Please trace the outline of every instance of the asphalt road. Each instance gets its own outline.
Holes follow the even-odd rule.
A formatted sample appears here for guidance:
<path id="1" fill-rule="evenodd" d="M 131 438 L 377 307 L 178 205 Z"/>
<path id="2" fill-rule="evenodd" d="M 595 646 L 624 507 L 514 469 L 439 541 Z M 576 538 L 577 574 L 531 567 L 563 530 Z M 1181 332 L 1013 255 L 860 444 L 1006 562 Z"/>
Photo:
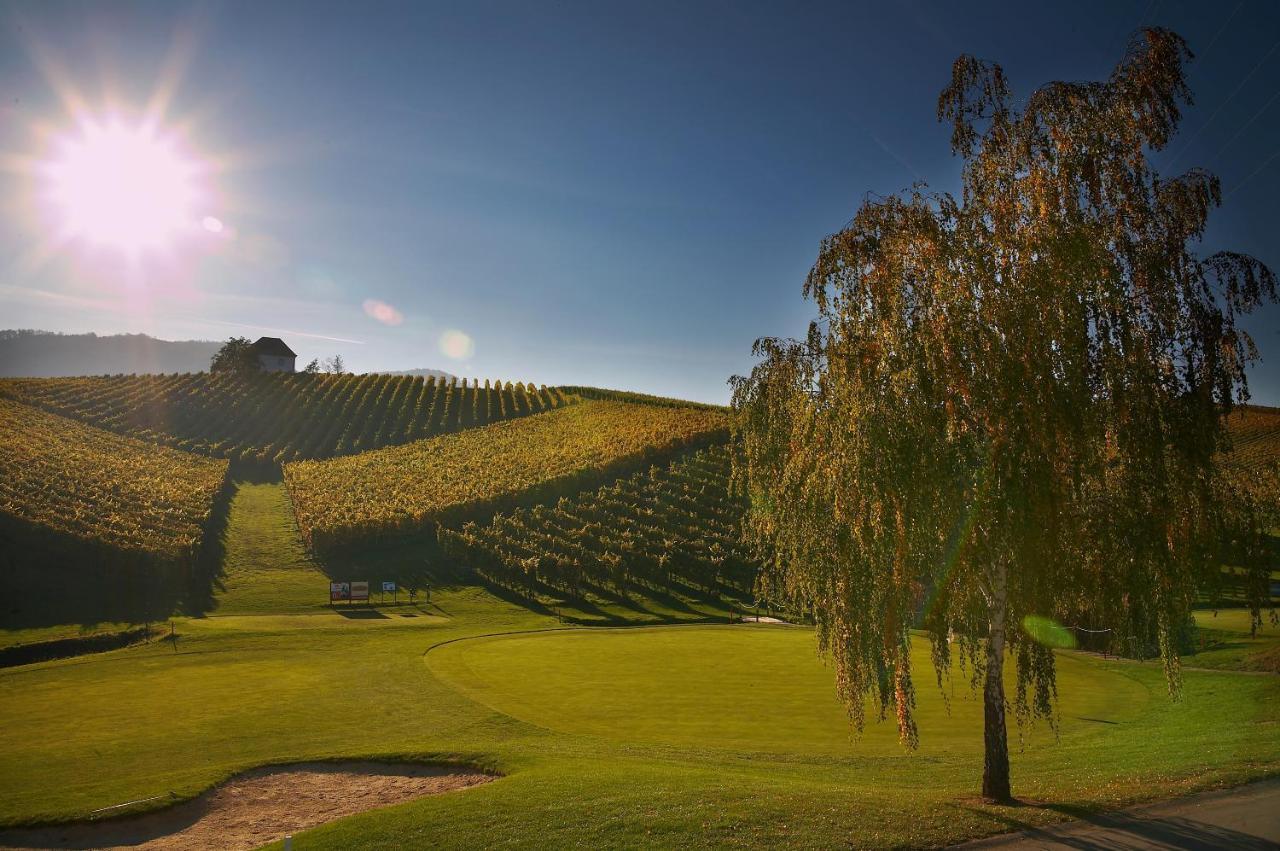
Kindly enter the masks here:
<path id="1" fill-rule="evenodd" d="M 1236 849 L 1243 851 L 1280 848 L 1280 779 L 1272 779 L 1229 790 L 1215 791 L 1118 812 L 1103 814 L 1047 828 L 1029 830 L 954 846 L 965 851 L 984 849 L 1117 849 L 1124 851 L 1160 849 Z"/>

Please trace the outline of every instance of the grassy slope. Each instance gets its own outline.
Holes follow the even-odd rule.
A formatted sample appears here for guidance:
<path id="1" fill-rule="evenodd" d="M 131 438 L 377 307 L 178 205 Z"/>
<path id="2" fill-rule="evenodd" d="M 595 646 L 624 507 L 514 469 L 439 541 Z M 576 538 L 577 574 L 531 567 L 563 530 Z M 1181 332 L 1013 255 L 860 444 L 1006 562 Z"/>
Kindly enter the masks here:
<path id="1" fill-rule="evenodd" d="M 644 841 L 688 845 L 783 843 L 799 846 L 938 843 L 1062 817 L 1071 807 L 1108 805 L 1266 773 L 1280 767 L 1280 680 L 1190 672 L 1185 702 L 1168 702 L 1157 670 L 1076 657 L 1064 661 L 1063 739 L 1039 735 L 1013 761 L 1019 792 L 1056 806 L 1003 810 L 974 803 L 980 731 L 960 685 L 952 720 L 941 713 L 932 683 L 920 684 L 925 746 L 915 755 L 899 750 L 887 728 L 871 728 L 860 742 L 850 743 L 826 671 L 815 661 L 810 633 L 800 628 L 690 627 L 611 631 L 586 630 L 448 644 L 451 639 L 557 626 L 555 620 L 498 600 L 476 588 L 436 591 L 430 604 L 381 610 L 382 618 L 351 620 L 336 612 L 237 614 L 181 621 L 178 648 L 162 644 L 0 671 L 0 714 L 9 744 L 0 755 L 0 777 L 24 780 L 0 785 L 0 821 L 58 820 L 82 815 L 97 807 L 171 792 L 187 797 L 235 771 L 261 763 L 339 756 L 415 756 L 469 760 L 510 775 L 486 787 L 348 819 L 307 834 L 307 847 L 351 848 L 427 843 L 449 846 L 629 845 Z M 247 584 L 230 583 L 219 612 L 263 610 Z M 279 568 L 297 578 L 296 600 L 310 594 L 314 579 L 306 569 Z"/>
<path id="2" fill-rule="evenodd" d="M 288 493 L 282 483 L 239 482 L 231 503 L 225 542 L 223 589 L 216 611 L 218 615 L 317 611 L 328 605 L 328 578 L 317 569 L 302 545 L 290 507 Z"/>
<path id="3" fill-rule="evenodd" d="M 0 777 L 24 779 L 0 787 L 0 820 L 65 819 L 108 804 L 169 793 L 188 796 L 237 770 L 259 763 L 345 755 L 434 756 L 468 759 L 511 774 L 490 788 L 418 802 L 318 830 L 307 847 L 366 847 L 431 840 L 460 845 L 625 844 L 647 836 L 690 844 L 761 840 L 825 846 L 856 838 L 869 843 L 939 842 L 999 829 L 1010 815 L 1037 822 L 1060 817 L 1053 809 L 1028 808 L 1011 813 L 969 802 L 980 765 L 973 708 L 957 700 L 955 723 L 939 714 L 933 688 L 921 684 L 925 747 L 917 754 L 903 753 L 879 727 L 851 746 L 806 631 L 750 627 L 689 627 L 516 639 L 477 645 L 451 644 L 423 659 L 426 649 L 462 636 L 553 626 L 553 621 L 510 607 L 473 588 L 435 594 L 434 606 L 371 620 L 346 620 L 338 614 L 229 616 L 182 622 L 178 650 L 163 644 L 0 672 L 0 715 L 10 736 L 0 759 Z M 1265 677 L 1188 672 L 1186 701 L 1169 703 L 1157 670 L 1074 658 L 1064 673 L 1065 698 L 1062 742 L 1040 738 L 1013 762 L 1020 793 L 1066 805 L 1106 804 L 1256 775 L 1280 766 L 1280 681 Z M 455 689 L 458 662 L 478 661 L 467 690 L 497 680 L 508 692 L 492 702 L 506 714 Z M 568 711 L 556 712 L 557 692 L 563 690 Z"/>
<path id="4" fill-rule="evenodd" d="M 1280 625 L 1271 621 L 1267 613 L 1263 613 L 1263 626 L 1254 634 L 1252 630 L 1248 611 L 1242 608 L 1217 611 L 1199 611 L 1195 613 L 1197 628 L 1197 651 L 1184 657 L 1184 665 L 1224 670 L 1280 672 Z"/>
<path id="5" fill-rule="evenodd" d="M 454 639 L 558 627 L 555 617 L 504 602 L 475 587 L 437 590 L 429 603 L 375 610 L 376 617 L 356 620 L 312 602 L 323 580 L 304 559 L 279 486 L 249 486 L 237 495 L 228 532 L 226 589 L 213 618 L 180 620 L 178 647 L 163 643 L 0 671 L 0 721 L 7 733 L 0 766 L 0 782 L 0 823 L 77 818 L 98 807 L 158 795 L 190 796 L 234 772 L 263 763 L 341 756 L 433 757 L 474 762 L 510 775 L 488 786 L 350 818 L 307 833 L 306 847 L 467 846 L 786 845 L 798 846 L 938 844 L 1109 806 L 1280 771 L 1280 678 L 1189 671 L 1183 702 L 1169 702 L 1157 667 L 1064 657 L 1061 740 L 1037 732 L 1013 758 L 1016 792 L 1049 805 L 1002 810 L 975 802 L 981 730 L 961 681 L 950 717 L 942 712 L 930 671 L 919 659 L 923 746 L 916 754 L 901 751 L 888 728 L 875 727 L 852 743 L 808 630 L 749 626 L 569 631 L 451 643 Z M 564 614 L 622 619 L 691 614 L 657 601 L 598 599 L 596 611 Z"/>

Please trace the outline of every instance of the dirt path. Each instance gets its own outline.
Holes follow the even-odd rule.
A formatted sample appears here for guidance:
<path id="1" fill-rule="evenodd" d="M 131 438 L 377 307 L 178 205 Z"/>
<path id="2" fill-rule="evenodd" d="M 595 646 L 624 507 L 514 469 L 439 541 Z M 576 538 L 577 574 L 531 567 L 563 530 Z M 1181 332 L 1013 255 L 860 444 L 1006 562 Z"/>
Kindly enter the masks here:
<path id="1" fill-rule="evenodd" d="M 1273 779 L 1230 790 L 1210 792 L 1124 811 L 1104 814 L 1056 826 L 1000 836 L 956 846 L 956 851 L 977 851 L 984 849 L 1124 849 L 1128 851 L 1155 849 L 1233 849 L 1244 851 L 1280 848 L 1280 779 Z"/>
<path id="2" fill-rule="evenodd" d="M 193 800 L 158 812 L 120 820 L 0 832 L 0 848 L 75 849 L 126 848 L 150 851 L 190 851 L 213 848 L 245 851 L 339 818 L 425 796 L 474 786 L 492 780 L 492 776 L 431 766 L 364 762 L 360 763 L 313 763 L 258 769 L 240 775 Z"/>

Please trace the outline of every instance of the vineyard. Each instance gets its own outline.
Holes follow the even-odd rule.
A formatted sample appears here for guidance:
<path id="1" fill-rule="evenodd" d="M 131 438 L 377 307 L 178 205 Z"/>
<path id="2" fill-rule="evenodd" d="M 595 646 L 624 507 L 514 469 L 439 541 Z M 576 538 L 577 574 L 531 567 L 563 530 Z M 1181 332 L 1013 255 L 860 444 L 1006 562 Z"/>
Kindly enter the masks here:
<path id="1" fill-rule="evenodd" d="M 202 458 L 125 438 L 0 399 L 0 514 L 119 550 L 148 554 L 162 560 L 188 559 L 197 546 L 214 497 L 223 484 L 227 462 Z"/>
<path id="2" fill-rule="evenodd" d="M 1251 468 L 1280 463 L 1280 409 L 1260 406 L 1245 406 L 1228 415 L 1227 424 L 1232 443 L 1231 456 L 1234 462 Z"/>
<path id="3" fill-rule="evenodd" d="M 578 598 L 591 590 L 625 593 L 633 584 L 664 592 L 682 584 L 715 594 L 724 585 L 749 589 L 757 568 L 741 544 L 739 529 L 744 506 L 729 493 L 730 460 L 728 447 L 716 446 L 692 454 L 666 467 L 654 467 L 581 495 L 496 516 L 487 524 L 468 522 L 459 530 L 441 530 L 441 544 L 452 559 L 496 583 L 532 596 L 543 588 Z"/>
<path id="4" fill-rule="evenodd" d="M 5 621 L 21 620 L 21 607 L 32 591 L 105 600 L 115 594 L 133 594 L 141 583 L 151 583 L 154 588 L 181 580 L 195 563 L 217 499 L 223 491 L 228 463 L 151 445 L 94 428 L 0 398 L 0 533 L 6 603 Z"/>
<path id="5" fill-rule="evenodd" d="M 213 457 L 263 465 L 352 454 L 563 407 L 575 399 L 559 390 L 512 382 L 446 382 L 412 376 L 280 373 L 240 376 L 228 373 L 198 373 L 172 375 L 0 380 L 0 395 L 125 435 Z"/>
<path id="6" fill-rule="evenodd" d="M 320 552 L 376 542 L 394 535 L 427 531 L 437 523 L 452 524 L 489 517 L 495 512 L 573 494 L 666 459 L 683 450 L 724 442 L 727 436 L 727 417 L 719 411 L 592 401 L 537 416 L 342 458 L 287 464 L 284 474 L 307 545 Z"/>

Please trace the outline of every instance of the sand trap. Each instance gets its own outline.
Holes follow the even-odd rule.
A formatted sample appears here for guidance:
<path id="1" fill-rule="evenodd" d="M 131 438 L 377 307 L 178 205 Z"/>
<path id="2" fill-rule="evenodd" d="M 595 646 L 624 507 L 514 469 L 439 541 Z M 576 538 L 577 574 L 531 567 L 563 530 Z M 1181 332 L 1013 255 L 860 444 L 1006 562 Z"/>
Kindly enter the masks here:
<path id="1" fill-rule="evenodd" d="M 744 616 L 740 619 L 742 623 L 751 623 L 774 624 L 793 625 L 788 622 L 774 617 L 766 616 Z"/>
<path id="2" fill-rule="evenodd" d="M 491 775 L 426 765 L 364 762 L 310 763 L 256 769 L 242 774 L 188 802 L 161 811 L 124 819 L 0 832 L 0 848 L 73 849 L 126 848 L 154 851 L 177 849 L 253 849 L 267 843 L 343 817 L 425 796 L 474 786 L 494 779 Z"/>

